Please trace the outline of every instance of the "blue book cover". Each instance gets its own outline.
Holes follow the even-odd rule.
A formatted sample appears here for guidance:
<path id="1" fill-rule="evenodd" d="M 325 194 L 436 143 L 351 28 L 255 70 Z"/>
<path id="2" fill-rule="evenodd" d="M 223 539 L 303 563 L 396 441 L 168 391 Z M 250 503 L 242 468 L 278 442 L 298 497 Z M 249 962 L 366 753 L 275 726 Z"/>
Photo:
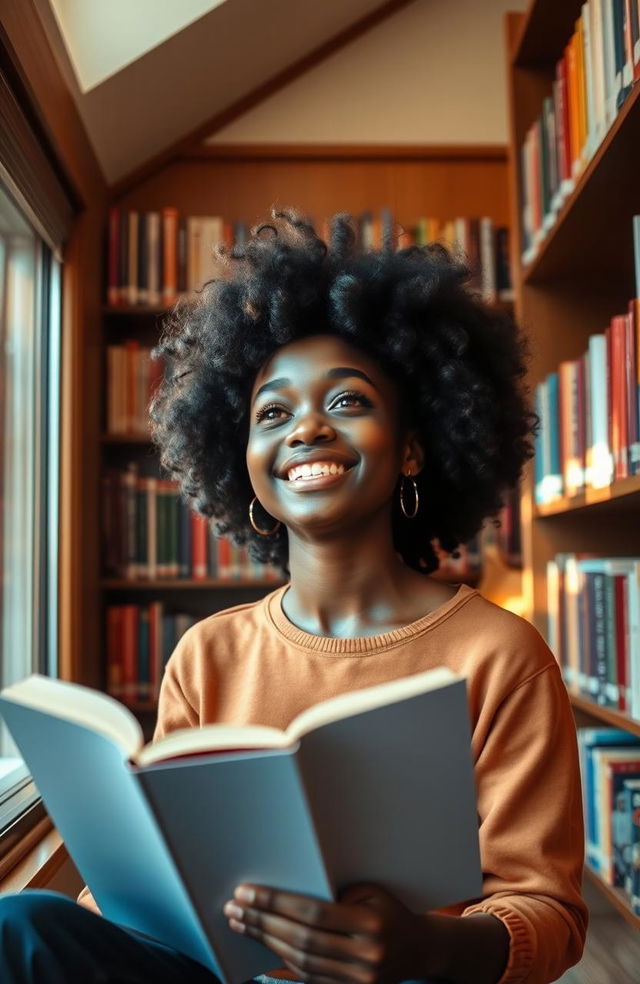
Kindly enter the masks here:
<path id="1" fill-rule="evenodd" d="M 598 818 L 594 794 L 594 765 L 591 753 L 595 747 L 616 747 L 640 744 L 640 737 L 618 728 L 579 728 L 577 734 L 582 779 L 587 863 L 595 870 L 599 870 L 600 860 L 597 848 L 599 843 L 599 835 Z"/>
<path id="2" fill-rule="evenodd" d="M 562 473 L 560 449 L 559 393 L 559 379 L 558 372 L 552 372 L 547 375 L 548 399 L 548 423 L 549 445 L 549 475 L 550 496 L 554 498 L 562 495 Z"/>

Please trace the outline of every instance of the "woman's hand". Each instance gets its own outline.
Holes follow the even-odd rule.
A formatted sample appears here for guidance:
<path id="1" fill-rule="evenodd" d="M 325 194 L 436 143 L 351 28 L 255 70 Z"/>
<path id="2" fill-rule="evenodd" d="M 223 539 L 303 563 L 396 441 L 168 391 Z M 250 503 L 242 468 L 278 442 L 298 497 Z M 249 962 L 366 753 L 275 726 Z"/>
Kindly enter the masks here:
<path id="1" fill-rule="evenodd" d="M 429 925 L 427 917 L 414 914 L 384 889 L 372 884 L 363 884 L 350 887 L 341 893 L 339 902 L 335 903 L 255 885 L 238 885 L 232 901 L 225 903 L 224 910 L 231 928 L 259 941 L 273 951 L 300 980 L 314 984 L 335 984 L 340 981 L 358 984 L 384 984 L 423 977 Z"/>

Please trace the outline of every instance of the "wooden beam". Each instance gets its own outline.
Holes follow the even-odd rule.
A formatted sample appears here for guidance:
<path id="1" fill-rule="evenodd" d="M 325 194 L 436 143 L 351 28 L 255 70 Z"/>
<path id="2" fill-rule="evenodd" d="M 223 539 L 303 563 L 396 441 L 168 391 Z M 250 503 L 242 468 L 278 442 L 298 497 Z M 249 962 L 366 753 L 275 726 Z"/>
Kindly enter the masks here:
<path id="1" fill-rule="evenodd" d="M 480 145 L 476 144 L 444 145 L 334 144 L 220 144 L 206 145 L 201 143 L 192 147 L 180 155 L 180 159 L 189 160 L 259 161 L 270 160 L 360 160 L 364 161 L 409 160 L 421 161 L 436 160 L 459 161 L 506 161 L 507 149 L 505 145 L 496 144 Z"/>

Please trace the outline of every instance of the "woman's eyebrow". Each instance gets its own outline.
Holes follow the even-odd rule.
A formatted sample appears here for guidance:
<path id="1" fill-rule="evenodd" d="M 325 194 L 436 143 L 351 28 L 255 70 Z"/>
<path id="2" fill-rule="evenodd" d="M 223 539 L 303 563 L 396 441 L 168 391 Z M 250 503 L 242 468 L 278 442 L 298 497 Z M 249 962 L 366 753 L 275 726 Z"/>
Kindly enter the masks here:
<path id="1" fill-rule="evenodd" d="M 261 386 L 257 391 L 254 397 L 254 401 L 264 392 L 270 390 L 275 390 L 290 385 L 291 380 L 285 377 L 281 377 L 273 380 L 271 380 Z"/>
<path id="2" fill-rule="evenodd" d="M 373 381 L 362 371 L 352 367 L 337 367 L 327 371 L 326 378 L 333 379 L 338 379 L 352 377 L 356 377 L 361 378 L 375 388 Z M 291 385 L 291 380 L 286 377 L 281 377 L 269 381 L 261 386 L 256 392 L 254 399 L 254 403 L 260 395 L 266 391 L 275 390 Z"/>
<path id="3" fill-rule="evenodd" d="M 362 379 L 367 382 L 372 386 L 376 388 L 372 380 L 362 371 L 352 367 L 337 367 L 330 370 L 325 374 L 329 378 L 334 378 L 357 377 Z"/>

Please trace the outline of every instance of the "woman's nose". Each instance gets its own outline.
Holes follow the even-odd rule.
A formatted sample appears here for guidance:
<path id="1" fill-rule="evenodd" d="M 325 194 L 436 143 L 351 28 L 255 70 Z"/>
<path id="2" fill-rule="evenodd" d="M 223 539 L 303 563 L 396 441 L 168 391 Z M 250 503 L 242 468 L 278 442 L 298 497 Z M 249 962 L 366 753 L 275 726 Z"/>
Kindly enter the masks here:
<path id="1" fill-rule="evenodd" d="M 286 439 L 286 443 L 292 447 L 300 444 L 311 445 L 335 439 L 335 432 L 329 421 L 323 415 L 316 412 L 309 412 L 299 417 Z"/>

